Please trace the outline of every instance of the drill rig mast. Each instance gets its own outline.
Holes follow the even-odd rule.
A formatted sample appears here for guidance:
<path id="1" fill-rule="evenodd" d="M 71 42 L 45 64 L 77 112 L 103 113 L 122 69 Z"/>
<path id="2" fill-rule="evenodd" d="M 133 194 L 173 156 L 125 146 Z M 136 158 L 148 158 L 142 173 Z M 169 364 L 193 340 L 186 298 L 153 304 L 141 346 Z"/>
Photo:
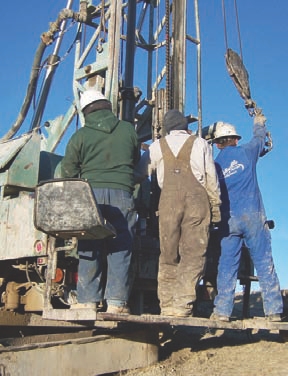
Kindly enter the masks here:
<path id="1" fill-rule="evenodd" d="M 162 136 L 162 117 L 169 108 L 177 108 L 185 113 L 187 105 L 198 115 L 187 114 L 189 122 L 198 121 L 198 127 L 201 131 L 200 38 L 198 8 L 198 1 L 174 0 L 156 0 L 102 1 L 80 0 L 79 2 L 68 0 L 67 7 L 60 12 L 56 20 L 50 23 L 49 30 L 42 33 L 33 63 L 28 86 L 21 110 L 15 122 L 1 140 L 1 208 L 0 259 L 5 265 L 0 276 L 3 295 L 2 302 L 7 309 L 16 310 L 24 304 L 24 311 L 34 310 L 41 311 L 42 305 L 42 295 L 48 299 L 46 282 L 46 266 L 51 246 L 49 232 L 43 232 L 35 225 L 34 200 L 35 187 L 42 181 L 60 178 L 61 155 L 55 154 L 56 148 L 64 144 L 67 130 L 74 123 L 85 125 L 79 102 L 80 93 L 90 86 L 102 91 L 112 104 L 113 112 L 120 118 L 131 122 L 137 130 L 139 144 Z M 67 61 L 60 57 L 61 46 L 66 35 L 66 29 L 75 27 L 75 36 L 68 51 L 74 51 L 74 65 L 71 79 L 72 103 L 64 115 L 57 115 L 54 120 L 45 119 L 46 105 L 53 96 L 50 91 L 59 66 Z M 35 95 L 43 69 L 44 76 L 28 132 L 16 137 L 20 131 Z M 49 287 L 49 293 L 62 298 L 63 278 L 58 284 L 53 277 L 54 288 Z M 60 249 L 66 253 L 74 247 L 61 245 Z M 190 89 L 196 86 L 195 94 Z M 26 296 L 32 288 L 33 293 Z M 57 271 L 51 269 L 51 275 Z M 54 260 L 53 268 L 58 263 Z M 50 48 L 52 53 L 46 55 Z M 194 77 L 198 79 L 195 86 Z M 63 275 L 69 273 L 65 269 Z M 30 295 L 33 302 L 29 302 Z"/>

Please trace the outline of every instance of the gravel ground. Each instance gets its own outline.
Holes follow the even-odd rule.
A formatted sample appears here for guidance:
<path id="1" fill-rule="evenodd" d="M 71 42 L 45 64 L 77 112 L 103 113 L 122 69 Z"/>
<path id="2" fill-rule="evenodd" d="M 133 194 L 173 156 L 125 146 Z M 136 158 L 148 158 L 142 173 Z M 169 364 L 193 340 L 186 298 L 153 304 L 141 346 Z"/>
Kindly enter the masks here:
<path id="1" fill-rule="evenodd" d="M 226 330 L 198 328 L 176 328 L 168 333 L 160 340 L 159 361 L 158 363 L 147 368 L 119 372 L 116 376 L 163 376 L 174 375 L 185 376 L 189 375 L 206 376 L 227 376 L 232 374 L 236 376 L 284 376 L 288 375 L 288 334 L 278 331 L 256 330 L 251 331 L 241 330 Z M 250 300 L 250 315 L 259 317 L 263 316 L 262 302 L 259 292 L 251 294 Z M 241 314 L 242 306 L 242 295 L 240 294 L 236 297 L 233 315 Z"/>

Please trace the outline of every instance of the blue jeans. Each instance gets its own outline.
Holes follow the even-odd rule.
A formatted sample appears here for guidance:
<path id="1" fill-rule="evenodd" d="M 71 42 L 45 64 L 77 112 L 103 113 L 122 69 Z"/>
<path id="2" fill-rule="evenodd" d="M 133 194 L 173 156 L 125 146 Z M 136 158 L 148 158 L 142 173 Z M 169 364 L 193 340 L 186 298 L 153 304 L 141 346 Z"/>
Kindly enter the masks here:
<path id="1" fill-rule="evenodd" d="M 234 297 L 241 254 L 241 247 L 244 240 L 249 252 L 258 276 L 263 302 L 263 306 L 265 315 L 269 315 L 283 312 L 283 302 L 280 289 L 279 281 L 276 273 L 272 256 L 271 243 L 271 236 L 268 226 L 265 222 L 265 216 L 260 213 L 250 213 L 241 217 L 231 217 L 227 222 L 223 221 L 219 227 L 221 239 L 221 254 L 218 267 L 217 285 L 218 293 L 214 302 L 215 306 L 214 311 L 216 314 L 230 316 L 233 309 Z"/>
<path id="2" fill-rule="evenodd" d="M 87 240 L 79 241 L 78 251 L 79 257 L 77 292 L 79 303 L 96 302 L 106 299 L 108 305 L 125 305 L 128 301 L 133 282 L 132 267 L 131 263 L 132 259 L 132 250 L 135 224 L 136 222 L 136 212 L 134 209 L 134 202 L 133 195 L 126 191 L 118 189 L 98 188 L 94 188 L 93 191 L 100 210 L 104 218 L 114 226 L 117 233 L 117 237 L 101 240 Z M 107 268 L 106 285 L 105 287 L 103 281 L 104 273 L 104 266 L 107 261 Z"/>

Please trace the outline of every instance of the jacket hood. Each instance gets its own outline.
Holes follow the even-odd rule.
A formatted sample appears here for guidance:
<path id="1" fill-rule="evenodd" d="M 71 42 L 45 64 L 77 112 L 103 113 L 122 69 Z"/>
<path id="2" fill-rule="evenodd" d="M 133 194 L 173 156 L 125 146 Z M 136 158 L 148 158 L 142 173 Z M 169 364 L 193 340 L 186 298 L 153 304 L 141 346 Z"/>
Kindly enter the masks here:
<path id="1" fill-rule="evenodd" d="M 85 118 L 85 127 L 104 132 L 105 133 L 112 133 L 117 126 L 119 122 L 119 119 L 114 115 L 112 111 L 105 109 L 101 110 L 98 110 L 94 112 L 88 114 Z"/>

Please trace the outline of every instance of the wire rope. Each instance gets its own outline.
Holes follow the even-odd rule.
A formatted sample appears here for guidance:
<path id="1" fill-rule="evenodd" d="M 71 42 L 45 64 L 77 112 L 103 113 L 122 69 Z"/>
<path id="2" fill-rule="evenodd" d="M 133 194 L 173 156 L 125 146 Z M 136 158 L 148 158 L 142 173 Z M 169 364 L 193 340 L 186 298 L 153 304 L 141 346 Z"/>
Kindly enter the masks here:
<path id="1" fill-rule="evenodd" d="M 236 23 L 237 31 L 237 35 L 239 47 L 240 56 L 242 61 L 243 61 L 242 45 L 240 29 L 239 15 L 238 12 L 237 0 L 234 0 L 234 4 Z M 229 48 L 228 38 L 227 25 L 227 20 L 226 13 L 225 0 L 222 0 L 222 11 L 223 15 L 224 33 L 225 45 L 227 51 Z"/>

